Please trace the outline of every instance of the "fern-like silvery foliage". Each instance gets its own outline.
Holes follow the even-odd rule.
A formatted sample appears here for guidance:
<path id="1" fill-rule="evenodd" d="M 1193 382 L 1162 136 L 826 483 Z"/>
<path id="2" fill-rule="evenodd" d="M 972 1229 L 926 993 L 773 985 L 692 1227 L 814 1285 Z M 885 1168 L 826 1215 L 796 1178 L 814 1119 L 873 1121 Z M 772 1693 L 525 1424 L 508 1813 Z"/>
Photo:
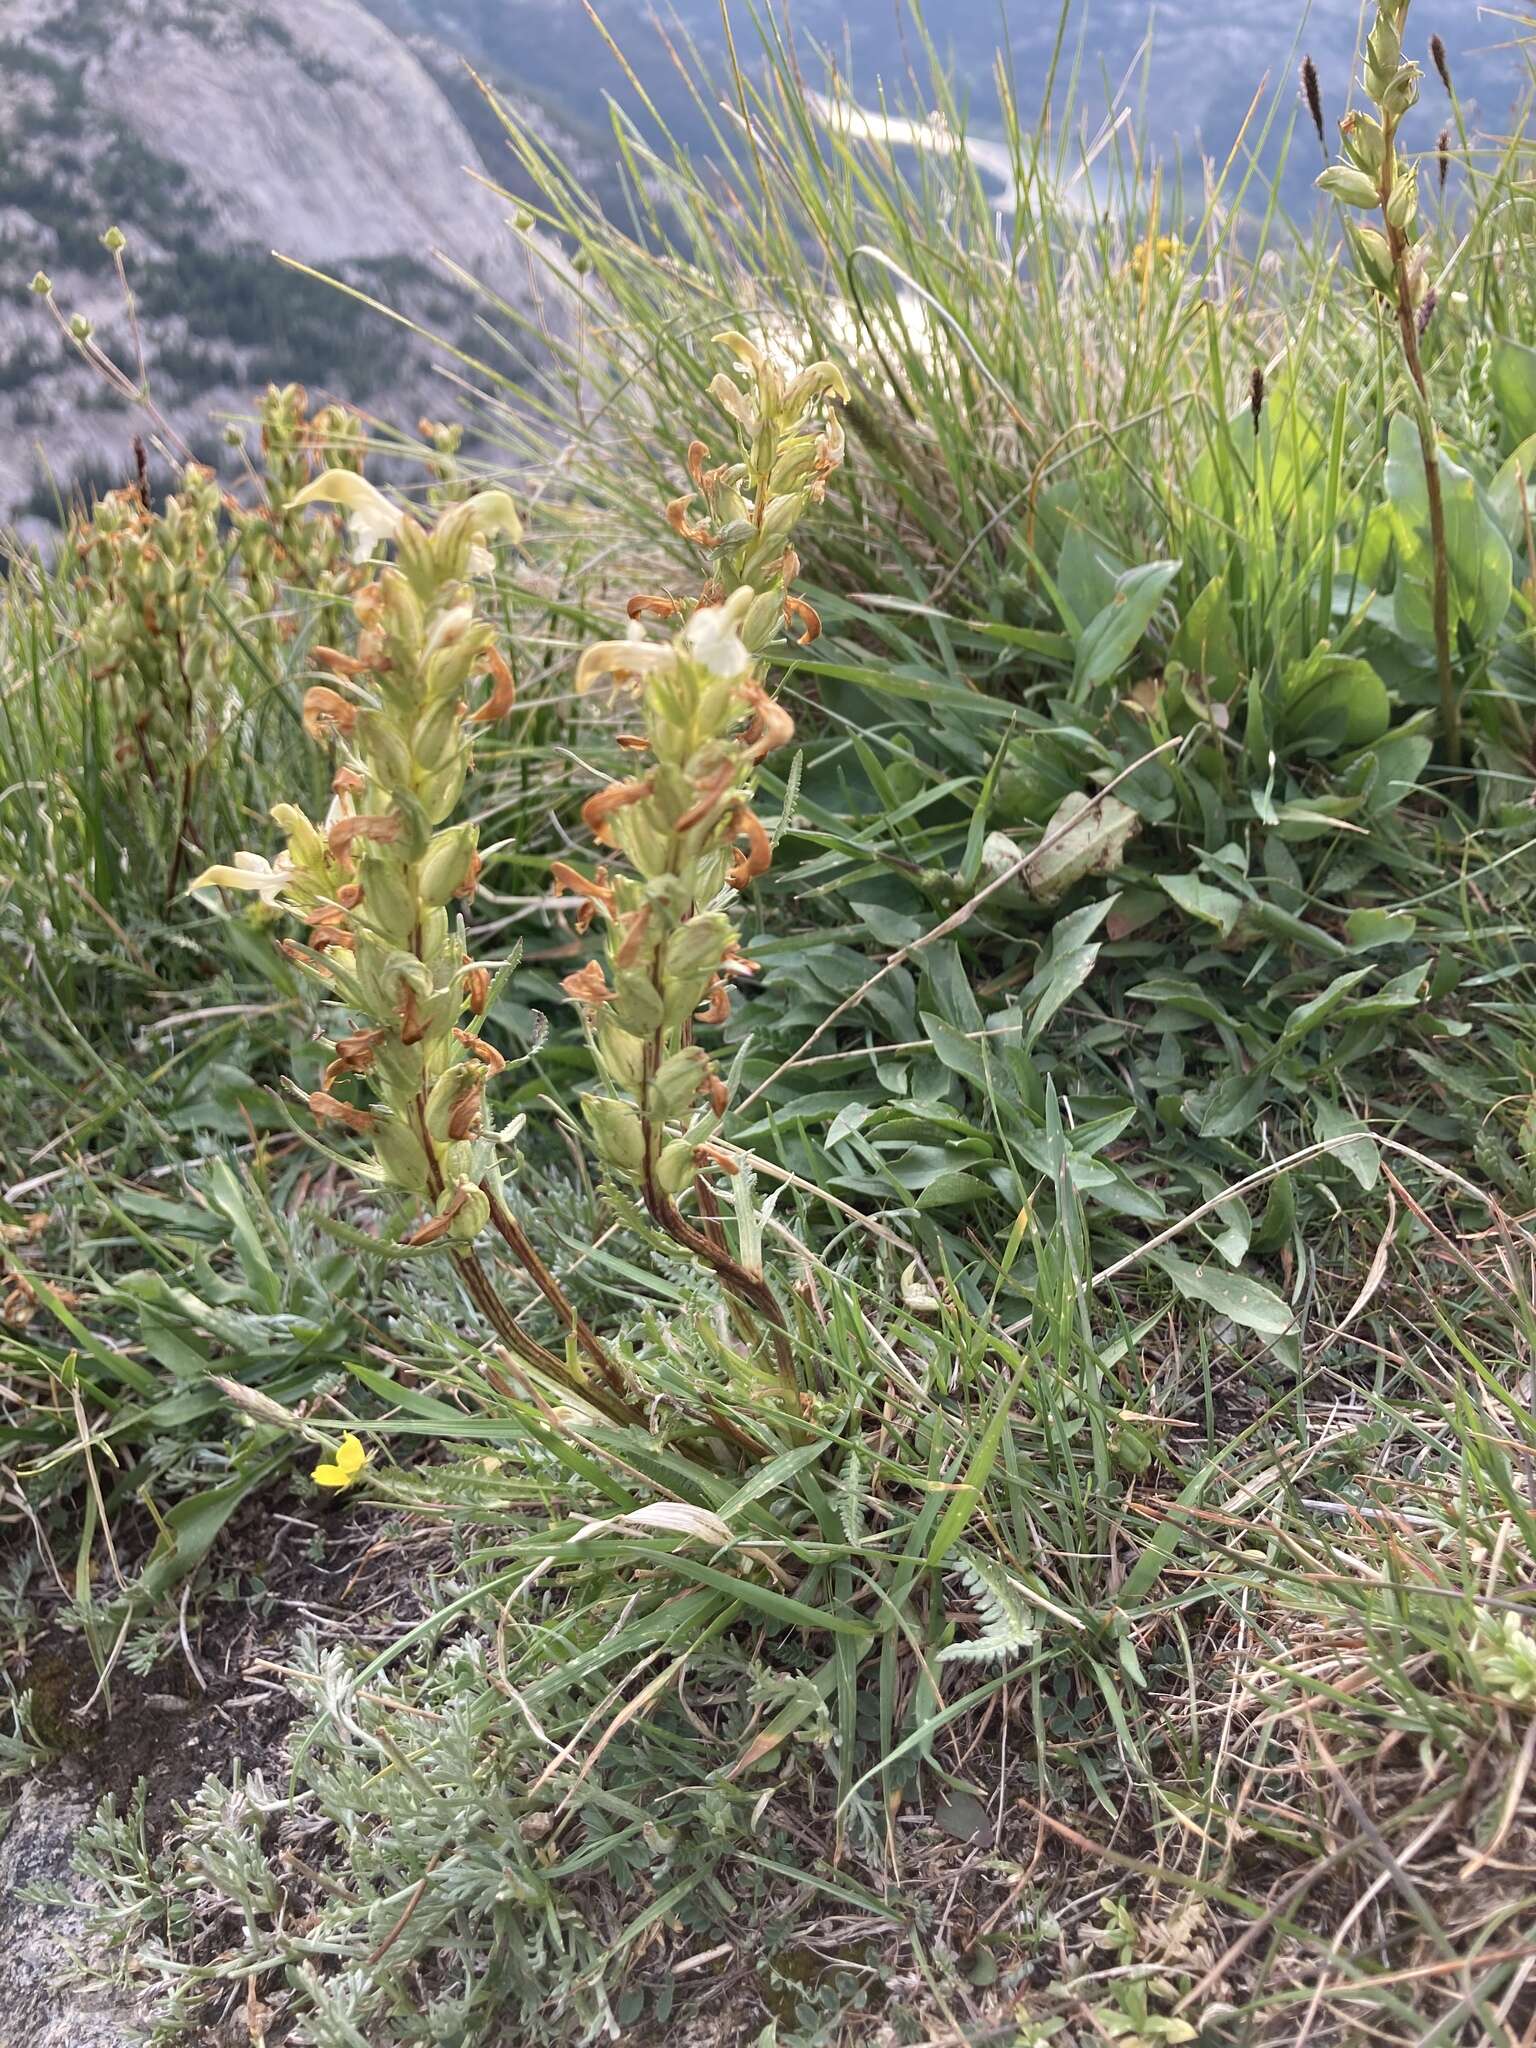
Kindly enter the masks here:
<path id="1" fill-rule="evenodd" d="M 982 1627 L 980 1635 L 951 1643 L 939 1653 L 939 1662 L 999 1663 L 1031 1647 L 1038 1637 L 1038 1627 L 1025 1587 L 998 1562 L 982 1554 L 967 1549 L 961 1553 L 957 1567 L 979 1611 Z"/>

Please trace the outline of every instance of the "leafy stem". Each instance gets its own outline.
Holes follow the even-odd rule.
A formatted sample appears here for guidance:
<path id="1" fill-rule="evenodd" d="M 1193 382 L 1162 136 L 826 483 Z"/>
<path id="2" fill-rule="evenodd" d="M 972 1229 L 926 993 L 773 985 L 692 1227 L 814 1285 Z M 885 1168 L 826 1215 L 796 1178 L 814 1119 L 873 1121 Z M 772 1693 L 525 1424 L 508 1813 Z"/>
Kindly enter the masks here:
<path id="1" fill-rule="evenodd" d="M 1450 622 L 1450 571 L 1437 431 L 1422 362 L 1410 238 L 1392 219 L 1393 182 L 1397 174 L 1394 140 L 1396 123 L 1389 117 L 1384 123 L 1385 146 L 1382 172 L 1381 209 L 1395 283 L 1394 306 L 1401 349 L 1410 378 L 1412 403 L 1418 425 L 1425 478 L 1433 569 L 1432 604 L 1442 728 L 1448 762 L 1457 769 L 1462 765 L 1460 704 L 1453 663 Z"/>

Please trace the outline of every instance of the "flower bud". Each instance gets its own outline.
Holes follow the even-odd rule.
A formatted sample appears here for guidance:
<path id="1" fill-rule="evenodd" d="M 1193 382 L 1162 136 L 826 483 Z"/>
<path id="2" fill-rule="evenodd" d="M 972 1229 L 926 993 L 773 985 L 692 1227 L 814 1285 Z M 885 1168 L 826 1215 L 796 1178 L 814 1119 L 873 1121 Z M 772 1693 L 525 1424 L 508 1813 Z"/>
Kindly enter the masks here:
<path id="1" fill-rule="evenodd" d="M 642 971 L 617 971 L 614 977 L 614 997 L 612 1008 L 616 1022 L 624 1029 L 640 1037 L 647 1037 L 661 1026 L 664 1014 L 663 1002 L 648 974 Z"/>
<path id="2" fill-rule="evenodd" d="M 741 631 L 742 641 L 749 650 L 755 652 L 767 647 L 776 636 L 782 624 L 784 600 L 782 589 L 775 587 L 756 596 L 746 614 Z"/>
<path id="3" fill-rule="evenodd" d="M 427 1130 L 434 1139 L 444 1141 L 462 1135 L 454 1126 L 468 1097 L 481 1091 L 486 1075 L 486 1069 L 477 1061 L 463 1061 L 452 1066 L 438 1078 L 428 1096 L 424 1114 Z"/>
<path id="4" fill-rule="evenodd" d="M 1420 74 L 1418 65 L 1404 65 L 1385 88 L 1378 101 L 1385 120 L 1399 121 L 1417 103 Z"/>
<path id="5" fill-rule="evenodd" d="M 374 1149 L 388 1183 L 406 1193 L 418 1193 L 425 1189 L 429 1180 L 428 1160 L 421 1142 L 402 1119 L 393 1118 L 380 1122 L 373 1135 Z"/>
<path id="6" fill-rule="evenodd" d="M 700 1047 L 688 1047 L 666 1059 L 651 1080 L 646 1091 L 646 1110 L 653 1120 L 665 1122 L 676 1120 L 686 1112 L 698 1096 L 708 1073 L 708 1058 Z"/>
<path id="7" fill-rule="evenodd" d="M 691 979 L 706 976 L 717 969 L 733 936 L 730 920 L 721 913 L 701 913 L 691 918 L 672 934 L 666 947 L 665 970 L 668 977 L 677 976 Z"/>
<path id="8" fill-rule="evenodd" d="M 478 1185 L 460 1179 L 453 1189 L 446 1192 L 439 1204 L 439 1214 L 457 1204 L 453 1214 L 449 1234 L 455 1242 L 468 1242 L 479 1236 L 489 1223 L 491 1211 L 488 1197 Z"/>
<path id="9" fill-rule="evenodd" d="M 324 872 L 328 865 L 327 849 L 320 832 L 298 807 L 290 803 L 283 802 L 271 806 L 270 817 L 287 836 L 289 856 L 295 866 Z"/>
<path id="10" fill-rule="evenodd" d="M 1418 205 L 1417 170 L 1400 165 L 1385 210 L 1386 219 L 1392 227 L 1400 231 L 1406 231 L 1416 218 Z"/>
<path id="11" fill-rule="evenodd" d="M 1379 205 L 1380 195 L 1374 182 L 1365 172 L 1342 165 L 1332 165 L 1315 180 L 1316 188 L 1349 205 L 1367 210 L 1373 210 Z"/>
<path id="12" fill-rule="evenodd" d="M 418 921 L 419 900 L 408 879 L 408 871 L 400 859 L 376 853 L 366 861 L 365 897 L 369 920 L 374 928 L 398 943 L 406 943 Z"/>
<path id="13" fill-rule="evenodd" d="M 439 832 L 431 841 L 420 863 L 418 874 L 418 889 L 421 902 L 431 907 L 444 905 L 455 895 L 466 879 L 476 850 L 476 828 L 470 824 L 461 824 Z"/>
<path id="14" fill-rule="evenodd" d="M 610 1008 L 605 1007 L 599 1014 L 597 1028 L 598 1051 L 604 1070 L 619 1087 L 637 1090 L 642 1084 L 645 1068 L 645 1040 L 623 1028 L 614 1017 Z"/>
<path id="15" fill-rule="evenodd" d="M 643 1171 L 645 1151 L 644 1132 L 638 1112 L 632 1105 L 616 1097 L 589 1094 L 582 1097 L 582 1107 L 600 1156 L 610 1168 L 627 1175 L 638 1175 Z"/>
<path id="16" fill-rule="evenodd" d="M 668 1143 L 661 1149 L 656 1166 L 657 1179 L 666 1194 L 675 1196 L 683 1192 L 693 1181 L 697 1172 L 697 1155 L 695 1145 L 688 1139 L 680 1139 Z"/>
<path id="17" fill-rule="evenodd" d="M 1379 177 L 1385 160 L 1385 135 L 1380 123 L 1362 111 L 1356 110 L 1344 117 L 1339 124 L 1344 153 L 1355 165 L 1375 178 Z"/>
<path id="18" fill-rule="evenodd" d="M 1351 227 L 1350 234 L 1359 268 L 1366 281 L 1384 294 L 1391 295 L 1395 287 L 1395 273 L 1390 248 L 1383 234 L 1371 227 Z"/>

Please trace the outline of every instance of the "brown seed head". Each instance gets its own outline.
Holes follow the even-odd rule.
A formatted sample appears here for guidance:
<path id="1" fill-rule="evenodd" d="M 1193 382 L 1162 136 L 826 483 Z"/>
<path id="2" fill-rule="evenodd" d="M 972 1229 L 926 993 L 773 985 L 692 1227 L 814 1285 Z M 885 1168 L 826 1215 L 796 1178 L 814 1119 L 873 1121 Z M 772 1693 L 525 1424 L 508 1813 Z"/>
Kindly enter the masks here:
<path id="1" fill-rule="evenodd" d="M 1301 67 L 1301 82 L 1302 94 L 1326 158 L 1328 152 L 1326 132 L 1318 71 L 1313 59 L 1309 53 L 1303 59 Z"/>

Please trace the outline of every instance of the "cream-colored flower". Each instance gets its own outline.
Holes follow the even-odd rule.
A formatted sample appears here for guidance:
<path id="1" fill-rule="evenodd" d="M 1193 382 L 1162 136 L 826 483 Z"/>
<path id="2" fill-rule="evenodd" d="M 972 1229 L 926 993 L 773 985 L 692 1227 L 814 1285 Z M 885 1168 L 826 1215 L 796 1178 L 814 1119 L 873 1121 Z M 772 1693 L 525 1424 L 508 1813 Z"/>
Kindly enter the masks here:
<path id="1" fill-rule="evenodd" d="M 751 587 L 743 586 L 721 604 L 699 607 L 689 620 L 680 637 L 687 654 L 700 666 L 723 679 L 743 675 L 751 665 L 751 656 L 741 637 L 741 623 L 754 598 Z"/>
<path id="2" fill-rule="evenodd" d="M 481 538 L 499 534 L 516 544 L 522 540 L 523 524 L 510 495 L 504 491 L 492 489 L 476 493 L 462 506 L 463 516 L 471 532 Z"/>
<path id="3" fill-rule="evenodd" d="M 188 885 L 188 894 L 216 887 L 256 893 L 265 904 L 276 906 L 292 878 L 292 867 L 286 855 L 279 855 L 276 862 L 270 862 L 262 855 L 247 851 L 237 851 L 232 858 L 232 864 L 209 866 Z"/>
<path id="4" fill-rule="evenodd" d="M 381 542 L 396 540 L 406 515 L 400 508 L 392 504 L 369 480 L 352 471 L 328 470 L 297 494 L 292 502 L 295 507 L 316 503 L 341 505 L 347 515 L 353 561 L 361 562 L 372 558 Z"/>
<path id="5" fill-rule="evenodd" d="M 647 676 L 670 665 L 676 659 L 671 645 L 646 641 L 641 630 L 636 627 L 626 639 L 596 644 L 584 652 L 576 670 L 575 690 L 583 695 L 606 677 L 622 688 L 638 689 Z"/>

